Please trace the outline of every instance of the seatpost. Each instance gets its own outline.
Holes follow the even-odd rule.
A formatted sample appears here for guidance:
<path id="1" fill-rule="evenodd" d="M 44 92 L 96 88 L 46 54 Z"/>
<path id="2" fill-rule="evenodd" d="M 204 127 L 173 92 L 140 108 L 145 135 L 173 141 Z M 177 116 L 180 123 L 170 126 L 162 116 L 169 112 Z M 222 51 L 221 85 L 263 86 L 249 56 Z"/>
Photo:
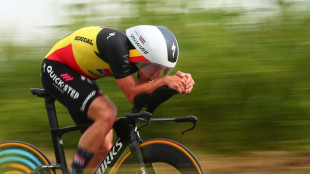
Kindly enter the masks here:
<path id="1" fill-rule="evenodd" d="M 48 116 L 49 123 L 52 140 L 55 153 L 56 161 L 56 168 L 60 168 L 61 169 L 63 173 L 68 173 L 68 170 L 65 155 L 63 145 L 62 136 L 63 135 L 58 133 L 59 128 L 57 116 L 55 106 L 55 98 L 49 96 L 45 98 L 45 104 Z"/>
<path id="2" fill-rule="evenodd" d="M 59 128 L 56 112 L 55 105 L 54 106 L 55 100 L 55 98 L 50 97 L 46 97 L 48 98 L 45 98 L 45 104 L 48 116 L 49 124 L 51 129 L 56 128 L 56 129 Z"/>

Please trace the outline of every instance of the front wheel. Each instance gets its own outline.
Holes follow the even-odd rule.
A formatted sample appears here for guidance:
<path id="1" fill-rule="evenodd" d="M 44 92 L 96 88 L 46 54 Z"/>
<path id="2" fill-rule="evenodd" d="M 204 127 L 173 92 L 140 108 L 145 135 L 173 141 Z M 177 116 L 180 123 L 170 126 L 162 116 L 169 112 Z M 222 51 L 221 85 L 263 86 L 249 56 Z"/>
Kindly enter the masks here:
<path id="1" fill-rule="evenodd" d="M 148 174 L 159 173 L 167 173 L 196 174 L 204 174 L 204 170 L 195 156 L 186 148 L 182 145 L 178 143 L 171 140 L 163 139 L 154 139 L 141 143 L 140 146 L 141 150 L 144 161 L 146 168 Z M 114 174 L 126 174 L 139 172 L 140 174 L 142 169 L 137 168 L 136 170 L 137 166 L 131 162 L 133 161 L 131 153 L 132 152 L 128 152 L 119 162 L 115 169 Z"/>
<path id="2" fill-rule="evenodd" d="M 0 144 L 0 173 L 3 174 L 28 174 L 36 170 L 45 165 L 50 165 L 50 161 L 48 159 L 40 150 L 33 146 L 29 144 L 22 142 L 17 142 L 13 141 L 11 142 L 7 142 Z M 36 173 L 43 174 L 54 174 L 54 171 L 51 169 L 47 169 L 45 170 L 41 170 Z"/>

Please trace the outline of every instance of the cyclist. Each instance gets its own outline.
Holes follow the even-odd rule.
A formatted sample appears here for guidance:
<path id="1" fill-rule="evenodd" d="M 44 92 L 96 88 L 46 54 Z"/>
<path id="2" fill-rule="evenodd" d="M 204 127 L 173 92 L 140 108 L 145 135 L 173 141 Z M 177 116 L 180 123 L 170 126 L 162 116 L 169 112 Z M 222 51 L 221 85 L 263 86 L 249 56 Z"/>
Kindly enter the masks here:
<path id="1" fill-rule="evenodd" d="M 174 75 L 168 76 L 169 72 L 175 67 L 178 59 L 179 49 L 177 41 L 175 37 L 171 31 L 165 27 L 146 25 L 141 25 L 129 28 L 125 31 L 104 27 L 94 26 L 82 28 L 75 31 L 58 42 L 54 46 L 45 57 L 42 65 L 41 76 L 42 84 L 46 91 L 67 107 L 73 120 L 77 124 L 82 124 L 88 122 L 93 123 L 82 135 L 79 141 L 77 150 L 71 166 L 71 173 L 82 173 L 85 167 L 91 169 L 97 167 L 112 146 L 112 140 L 113 136 L 112 127 L 116 118 L 117 112 L 116 108 L 106 95 L 100 90 L 95 80 L 104 77 L 114 77 L 117 84 L 131 103 L 136 95 L 145 92 L 150 93 L 161 86 L 167 86 L 176 90 L 181 94 L 189 94 L 192 90 L 193 86 L 195 82 L 189 73 L 184 73 L 179 71 Z"/>

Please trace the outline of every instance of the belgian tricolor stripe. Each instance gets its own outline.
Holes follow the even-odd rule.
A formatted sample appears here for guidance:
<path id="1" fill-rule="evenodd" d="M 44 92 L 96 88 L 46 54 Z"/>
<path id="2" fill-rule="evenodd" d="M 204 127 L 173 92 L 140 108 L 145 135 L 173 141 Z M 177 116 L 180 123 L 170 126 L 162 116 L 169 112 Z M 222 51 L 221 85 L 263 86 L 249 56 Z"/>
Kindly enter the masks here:
<path id="1" fill-rule="evenodd" d="M 133 49 L 129 50 L 129 61 L 132 62 L 151 62 L 147 59 L 142 55 L 142 53 L 141 55 L 137 49 Z"/>

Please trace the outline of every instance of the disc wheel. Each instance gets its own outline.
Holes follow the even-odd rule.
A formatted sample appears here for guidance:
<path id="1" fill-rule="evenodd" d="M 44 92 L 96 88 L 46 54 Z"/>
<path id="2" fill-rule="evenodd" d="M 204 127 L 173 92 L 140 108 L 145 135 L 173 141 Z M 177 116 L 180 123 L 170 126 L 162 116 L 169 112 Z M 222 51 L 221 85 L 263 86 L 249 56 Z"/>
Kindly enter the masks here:
<path id="1" fill-rule="evenodd" d="M 126 174 L 137 173 L 137 172 L 141 173 L 141 171 L 146 170 L 148 174 L 154 174 L 152 173 L 163 174 L 165 173 L 170 174 L 174 173 L 189 174 L 204 174 L 204 171 L 196 157 L 186 148 L 180 144 L 171 140 L 163 139 L 154 139 L 141 143 L 140 146 L 141 150 L 146 169 L 142 169 L 137 166 L 134 161 L 130 151 L 122 158 L 118 164 L 115 169 L 114 174 Z"/>
<path id="2" fill-rule="evenodd" d="M 29 144 L 22 142 L 17 142 L 13 141 L 11 142 L 7 142 L 0 144 L 0 173 L 3 174 L 28 174 L 39 167 L 43 166 L 44 165 L 49 165 L 51 164 L 47 157 L 38 149 L 35 147 Z M 51 169 L 45 169 L 44 171 L 42 170 L 37 173 L 39 174 L 54 174 L 55 172 Z"/>

